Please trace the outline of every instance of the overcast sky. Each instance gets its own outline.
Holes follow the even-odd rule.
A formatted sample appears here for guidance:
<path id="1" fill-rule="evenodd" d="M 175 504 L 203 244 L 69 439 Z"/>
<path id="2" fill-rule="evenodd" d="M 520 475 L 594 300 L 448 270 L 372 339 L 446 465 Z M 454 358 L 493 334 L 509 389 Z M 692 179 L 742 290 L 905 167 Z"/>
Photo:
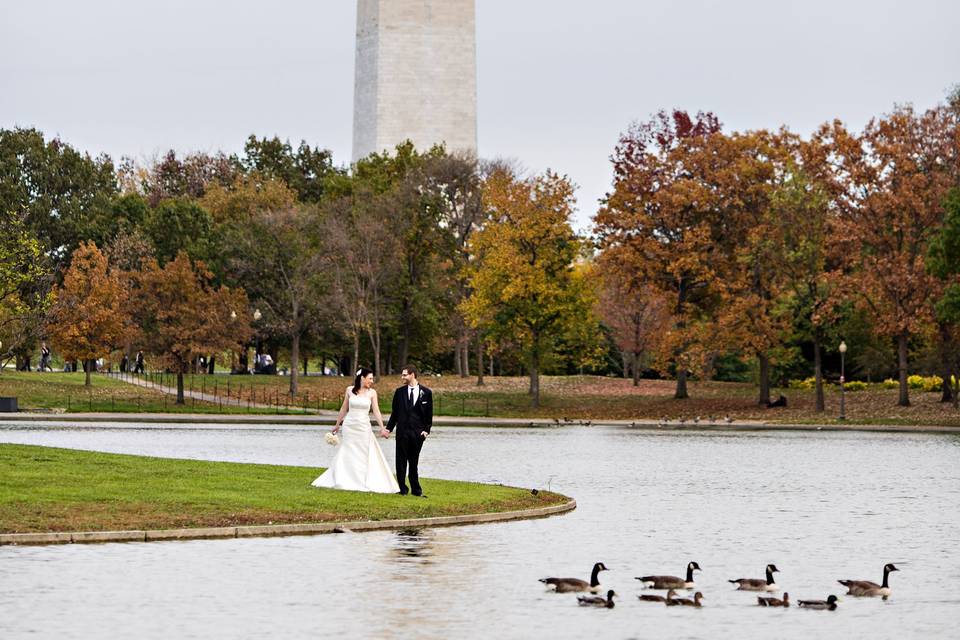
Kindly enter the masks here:
<path id="1" fill-rule="evenodd" d="M 479 150 L 482 157 L 512 157 L 534 172 L 550 168 L 570 176 L 580 187 L 577 227 L 584 229 L 610 183 L 609 157 L 618 136 L 633 120 L 644 119 L 661 108 L 714 110 L 729 131 L 786 125 L 805 135 L 824 120 L 839 118 L 855 129 L 901 102 L 925 109 L 943 99 L 947 88 L 960 81 L 960 2 L 945 0 L 666 1 L 620 0 L 477 0 Z M 332 149 L 336 163 L 349 163 L 351 148 L 355 15 L 354 0 L 292 0 L 215 2 L 207 0 L 33 0 L 17 2 L 0 0 L 0 127 L 36 127 L 93 154 L 147 158 L 168 149 L 237 152 L 249 134 L 286 138 Z"/>

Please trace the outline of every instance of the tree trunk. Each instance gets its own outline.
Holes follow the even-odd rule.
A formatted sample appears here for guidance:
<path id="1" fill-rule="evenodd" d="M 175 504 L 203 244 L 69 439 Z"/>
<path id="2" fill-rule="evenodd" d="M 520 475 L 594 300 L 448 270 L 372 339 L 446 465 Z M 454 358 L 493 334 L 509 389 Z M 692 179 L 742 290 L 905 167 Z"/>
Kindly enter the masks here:
<path id="1" fill-rule="evenodd" d="M 478 334 L 476 355 L 478 366 L 478 371 L 477 386 L 485 386 L 484 377 L 484 369 L 483 364 L 484 360 L 483 353 L 483 341 Z"/>
<path id="2" fill-rule="evenodd" d="M 639 376 L 640 378 L 639 366 L 640 354 L 633 351 L 631 365 L 633 386 L 637 387 L 639 384 Z"/>
<path id="3" fill-rule="evenodd" d="M 176 404 L 181 405 L 185 405 L 184 392 L 184 383 L 182 369 L 179 369 L 177 373 L 177 395 Z"/>
<path id="4" fill-rule="evenodd" d="M 960 408 L 960 375 L 957 375 L 956 369 L 953 368 L 954 375 L 943 384 L 951 384 L 952 379 L 953 391 L 953 405 L 954 409 Z"/>
<path id="5" fill-rule="evenodd" d="M 359 360 L 359 355 L 360 335 L 359 331 L 355 331 L 354 336 L 354 345 L 350 371 L 348 373 L 349 377 L 353 377 L 358 368 Z"/>
<path id="6" fill-rule="evenodd" d="M 769 359 L 765 353 L 758 353 L 759 369 L 759 393 L 758 404 L 762 406 L 767 406 L 770 402 L 770 366 Z"/>
<path id="7" fill-rule="evenodd" d="M 409 327 L 407 322 L 402 325 L 402 330 L 398 356 L 399 361 L 398 366 L 403 367 L 410 364 L 408 360 L 409 356 Z"/>
<path id="8" fill-rule="evenodd" d="M 85 386 L 90 388 L 91 384 L 91 371 L 94 366 L 95 360 L 87 359 L 85 362 Z"/>
<path id="9" fill-rule="evenodd" d="M 898 366 L 899 388 L 899 393 L 898 406 L 910 406 L 908 384 L 907 380 L 908 334 L 904 332 L 897 336 L 898 350 Z"/>
<path id="10" fill-rule="evenodd" d="M 687 389 L 687 370 L 678 367 L 676 385 L 674 399 L 686 399 L 689 397 Z"/>
<path id="11" fill-rule="evenodd" d="M 532 399 L 532 408 L 539 408 L 540 404 L 539 387 L 539 375 L 540 355 L 535 340 L 533 350 L 531 355 L 530 372 L 530 391 Z"/>
<path id="12" fill-rule="evenodd" d="M 825 412 L 825 401 L 823 384 L 820 339 L 820 330 L 815 327 L 813 336 L 814 344 L 814 357 L 815 379 L 816 412 Z"/>
<path id="13" fill-rule="evenodd" d="M 291 343 L 291 359 L 289 393 L 291 397 L 296 397 L 298 390 L 299 369 L 298 364 L 300 360 L 300 335 L 298 331 L 293 333 Z"/>
<path id="14" fill-rule="evenodd" d="M 942 394 L 940 402 L 946 403 L 953 402 L 953 386 L 951 382 L 952 368 L 951 356 L 952 348 L 949 326 L 945 323 L 938 323 L 941 347 L 941 363 L 940 361 L 943 382 L 942 385 Z"/>
<path id="15" fill-rule="evenodd" d="M 209 375 L 213 375 L 215 372 L 215 363 L 216 355 L 214 354 L 209 357 L 208 361 L 207 372 Z"/>
<path id="16" fill-rule="evenodd" d="M 302 359 L 303 369 L 303 375 L 306 376 L 308 375 L 308 356 L 305 354 Z"/>

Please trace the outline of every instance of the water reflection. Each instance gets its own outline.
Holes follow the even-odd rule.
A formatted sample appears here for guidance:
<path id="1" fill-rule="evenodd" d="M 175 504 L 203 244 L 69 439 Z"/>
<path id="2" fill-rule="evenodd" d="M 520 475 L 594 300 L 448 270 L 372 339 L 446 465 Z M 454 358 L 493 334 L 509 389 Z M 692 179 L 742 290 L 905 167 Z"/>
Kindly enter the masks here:
<path id="1" fill-rule="evenodd" d="M 395 561 L 405 562 L 414 559 L 416 564 L 430 564 L 429 558 L 433 555 L 433 543 L 435 536 L 433 530 L 412 528 L 395 531 L 391 547 Z"/>

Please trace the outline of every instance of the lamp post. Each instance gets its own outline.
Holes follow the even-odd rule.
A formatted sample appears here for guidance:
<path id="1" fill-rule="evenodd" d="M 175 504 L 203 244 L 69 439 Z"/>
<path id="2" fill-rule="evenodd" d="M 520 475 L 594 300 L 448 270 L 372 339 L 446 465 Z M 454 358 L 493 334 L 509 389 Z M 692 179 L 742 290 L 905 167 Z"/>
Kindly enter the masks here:
<path id="1" fill-rule="evenodd" d="M 838 420 L 843 421 L 846 419 L 845 412 L 845 354 L 847 350 L 847 346 L 843 340 L 839 346 L 839 350 L 841 357 L 841 368 L 840 385 L 841 389 L 840 408 L 840 412 Z"/>

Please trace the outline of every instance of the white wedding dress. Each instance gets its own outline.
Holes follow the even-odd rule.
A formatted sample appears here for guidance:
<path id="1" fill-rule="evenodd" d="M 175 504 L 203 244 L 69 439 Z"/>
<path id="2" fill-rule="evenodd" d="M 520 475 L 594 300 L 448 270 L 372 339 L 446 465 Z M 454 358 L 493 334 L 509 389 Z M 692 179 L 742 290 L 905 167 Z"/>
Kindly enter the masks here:
<path id="1" fill-rule="evenodd" d="M 390 469 L 380 446 L 372 430 L 370 418 L 371 400 L 369 396 L 354 395 L 351 389 L 348 393 L 348 411 L 342 424 L 340 444 L 328 469 L 311 484 L 316 487 L 380 493 L 397 493 L 400 489 L 395 477 Z"/>

